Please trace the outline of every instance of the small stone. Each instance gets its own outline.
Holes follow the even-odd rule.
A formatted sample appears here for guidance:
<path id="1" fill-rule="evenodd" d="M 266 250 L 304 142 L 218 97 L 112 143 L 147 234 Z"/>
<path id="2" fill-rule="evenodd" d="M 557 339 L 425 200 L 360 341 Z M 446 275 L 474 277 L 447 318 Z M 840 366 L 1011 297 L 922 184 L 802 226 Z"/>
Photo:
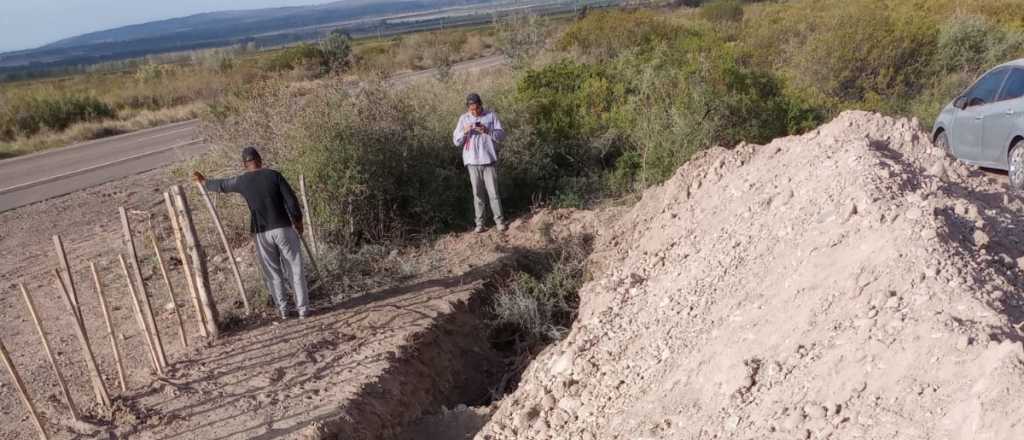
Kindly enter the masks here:
<path id="1" fill-rule="evenodd" d="M 556 403 L 554 396 L 549 393 L 544 395 L 541 402 L 542 406 L 547 409 L 554 408 Z"/>
<path id="2" fill-rule="evenodd" d="M 1020 270 L 1024 271 L 1024 255 L 1016 260 L 1017 266 Z"/>
<path id="3" fill-rule="evenodd" d="M 818 420 L 819 419 L 823 419 L 827 416 L 827 411 L 825 407 L 818 405 L 809 405 L 804 408 L 805 412 L 810 419 Z"/>
<path id="4" fill-rule="evenodd" d="M 857 205 L 852 202 L 847 202 L 841 209 L 840 213 L 839 218 L 844 222 L 848 220 L 852 217 L 858 213 Z"/>
<path id="5" fill-rule="evenodd" d="M 739 417 L 735 415 L 728 417 L 725 423 L 725 427 L 726 431 L 733 432 L 738 428 L 740 421 Z"/>
<path id="6" fill-rule="evenodd" d="M 915 207 L 910 209 L 906 211 L 905 216 L 907 218 L 911 220 L 916 220 L 922 217 L 922 212 L 920 209 Z"/>
<path id="7" fill-rule="evenodd" d="M 892 296 L 887 299 L 885 304 L 884 307 L 890 309 L 894 309 L 899 307 L 900 302 L 900 298 L 897 296 Z"/>
<path id="8" fill-rule="evenodd" d="M 989 243 L 990 239 L 988 235 L 981 230 L 975 230 L 973 237 L 975 245 L 980 248 L 983 247 L 987 247 Z"/>
<path id="9" fill-rule="evenodd" d="M 969 347 L 970 343 L 970 337 L 966 335 L 961 335 L 957 337 L 956 344 L 956 348 L 961 351 L 965 350 Z"/>
<path id="10" fill-rule="evenodd" d="M 942 160 L 938 160 L 927 170 L 927 174 L 941 178 L 944 178 L 946 174 L 945 166 Z"/>
<path id="11" fill-rule="evenodd" d="M 569 415 L 564 412 L 565 411 L 556 410 L 552 412 L 549 418 L 550 423 L 552 427 L 561 427 L 568 423 L 569 419 Z"/>
<path id="12" fill-rule="evenodd" d="M 790 432 L 794 431 L 803 423 L 804 419 L 804 415 L 802 411 L 803 410 L 795 409 L 784 419 L 781 425 L 784 430 Z"/>
<path id="13" fill-rule="evenodd" d="M 866 316 L 868 319 L 875 318 L 878 314 L 878 310 L 875 308 L 871 308 L 868 312 Z"/>

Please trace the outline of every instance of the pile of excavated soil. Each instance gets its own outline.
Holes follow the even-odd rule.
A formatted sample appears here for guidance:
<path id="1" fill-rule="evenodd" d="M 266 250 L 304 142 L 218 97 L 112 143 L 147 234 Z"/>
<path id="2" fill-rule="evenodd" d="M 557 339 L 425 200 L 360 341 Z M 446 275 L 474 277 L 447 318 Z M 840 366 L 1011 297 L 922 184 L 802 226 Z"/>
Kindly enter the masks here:
<path id="1" fill-rule="evenodd" d="M 732 150 L 714 149 L 693 160 L 662 186 L 647 191 L 639 204 L 601 232 L 594 257 L 606 268 L 582 289 L 580 316 L 567 339 L 545 350 L 527 370 L 517 391 L 505 398 L 477 439 L 1024 439 L 1024 354 L 1019 327 L 1022 311 L 1024 203 L 996 179 L 958 163 L 933 146 L 915 122 L 860 112 L 848 112 L 814 132 L 760 146 L 742 145 Z"/>

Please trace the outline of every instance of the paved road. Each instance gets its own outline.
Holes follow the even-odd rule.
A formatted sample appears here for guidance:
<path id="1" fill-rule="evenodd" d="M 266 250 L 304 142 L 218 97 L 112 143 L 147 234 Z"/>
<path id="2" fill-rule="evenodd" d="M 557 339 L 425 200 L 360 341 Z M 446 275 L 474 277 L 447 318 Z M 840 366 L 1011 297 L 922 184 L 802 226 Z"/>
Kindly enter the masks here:
<path id="1" fill-rule="evenodd" d="M 200 140 L 198 130 L 198 122 L 193 120 L 92 141 L 0 161 L 0 212 L 12 209 L 161 167 L 184 160 L 206 150 L 208 146 Z M 473 71 L 497 67 L 505 62 L 504 57 L 494 56 L 466 62 L 452 66 L 455 71 Z M 404 84 L 433 74 L 433 70 L 398 74 L 391 80 L 396 84 Z"/>

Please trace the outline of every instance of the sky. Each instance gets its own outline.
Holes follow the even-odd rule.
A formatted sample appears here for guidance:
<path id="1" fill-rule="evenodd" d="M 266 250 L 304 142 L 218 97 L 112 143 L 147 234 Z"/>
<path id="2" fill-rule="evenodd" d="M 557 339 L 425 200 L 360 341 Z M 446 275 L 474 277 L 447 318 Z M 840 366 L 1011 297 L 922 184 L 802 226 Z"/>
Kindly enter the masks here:
<path id="1" fill-rule="evenodd" d="M 329 0 L 0 0 L 0 52 L 33 48 L 62 39 L 90 32 L 104 30 L 122 26 L 178 17 L 205 12 L 240 9 L 252 9 L 269 7 L 294 6 L 323 3 Z"/>

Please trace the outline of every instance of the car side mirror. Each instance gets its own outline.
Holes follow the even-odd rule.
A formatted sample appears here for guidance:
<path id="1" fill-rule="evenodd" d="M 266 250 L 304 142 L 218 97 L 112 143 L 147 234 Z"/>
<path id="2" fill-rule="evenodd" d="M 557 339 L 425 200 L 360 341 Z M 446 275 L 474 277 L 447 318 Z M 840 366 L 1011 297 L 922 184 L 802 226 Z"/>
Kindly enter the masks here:
<path id="1" fill-rule="evenodd" d="M 966 109 L 968 102 L 965 96 L 959 96 L 954 100 L 953 105 L 955 107 L 962 110 Z"/>

